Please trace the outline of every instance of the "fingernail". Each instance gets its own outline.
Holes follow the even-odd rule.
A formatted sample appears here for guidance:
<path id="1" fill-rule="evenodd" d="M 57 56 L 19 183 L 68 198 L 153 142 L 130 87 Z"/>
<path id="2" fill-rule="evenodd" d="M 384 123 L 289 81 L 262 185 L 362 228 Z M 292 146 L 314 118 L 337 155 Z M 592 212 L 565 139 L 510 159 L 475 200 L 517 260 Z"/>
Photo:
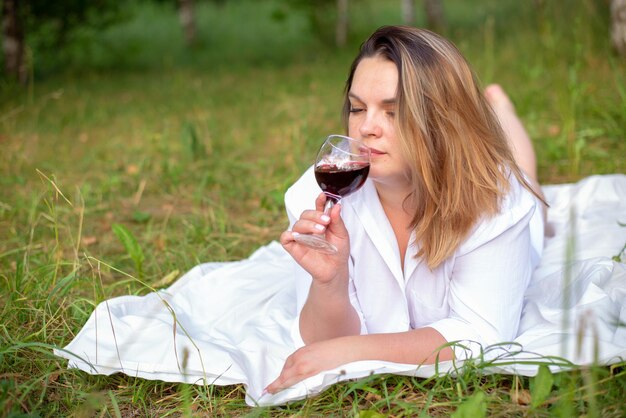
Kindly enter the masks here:
<path id="1" fill-rule="evenodd" d="M 263 390 L 261 394 L 261 396 L 264 396 L 270 393 L 269 392 L 267 389 L 267 388 Z"/>
<path id="2" fill-rule="evenodd" d="M 315 229 L 320 230 L 318 231 L 323 231 L 325 228 L 326 227 L 320 224 L 315 224 Z"/>
<path id="3" fill-rule="evenodd" d="M 330 217 L 327 215 L 322 215 L 320 218 L 321 220 L 325 222 L 329 222 L 330 221 Z"/>
<path id="4" fill-rule="evenodd" d="M 292 232 L 292 236 L 295 237 L 299 236 L 300 234 L 297 232 Z"/>

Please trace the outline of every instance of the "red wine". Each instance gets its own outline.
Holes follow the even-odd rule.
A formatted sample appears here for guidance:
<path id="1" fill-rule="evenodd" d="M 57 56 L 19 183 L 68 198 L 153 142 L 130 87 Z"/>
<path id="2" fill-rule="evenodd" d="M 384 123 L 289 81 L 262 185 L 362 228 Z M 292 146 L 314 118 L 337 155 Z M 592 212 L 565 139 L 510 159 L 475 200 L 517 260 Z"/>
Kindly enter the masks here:
<path id="1" fill-rule="evenodd" d="M 348 162 L 339 166 L 332 164 L 323 164 L 315 167 L 315 175 L 317 182 L 324 193 L 336 202 L 341 198 L 355 191 L 361 187 L 365 181 L 369 172 L 370 164 L 365 162 Z"/>

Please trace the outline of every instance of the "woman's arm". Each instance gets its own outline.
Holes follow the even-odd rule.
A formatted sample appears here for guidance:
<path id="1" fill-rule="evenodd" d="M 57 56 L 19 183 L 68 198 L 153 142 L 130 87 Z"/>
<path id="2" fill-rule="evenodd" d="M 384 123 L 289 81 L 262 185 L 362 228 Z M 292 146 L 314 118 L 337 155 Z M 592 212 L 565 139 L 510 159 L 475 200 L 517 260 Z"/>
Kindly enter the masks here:
<path id="1" fill-rule="evenodd" d="M 307 300 L 301 312 L 299 324 L 301 336 L 305 344 L 309 344 L 320 341 L 348 335 L 359 335 L 361 327 L 359 317 L 350 302 L 348 292 L 348 278 L 346 272 L 344 276 L 323 284 L 313 279 Z"/>
<path id="2" fill-rule="evenodd" d="M 447 342 L 440 333 L 433 329 L 427 327 L 398 333 L 391 333 L 345 336 L 317 342 L 304 346 L 288 357 L 278 378 L 267 387 L 266 391 L 270 393 L 276 393 L 324 370 L 328 370 L 350 362 L 364 360 L 378 360 L 409 364 L 431 364 L 437 361 L 452 360 L 454 351 L 449 347 L 442 348 Z"/>
<path id="3" fill-rule="evenodd" d="M 300 313 L 300 334 L 305 344 L 346 335 L 359 335 L 361 327 L 360 320 L 350 301 L 349 292 L 349 276 L 348 261 L 350 249 L 349 236 L 340 215 L 341 205 L 335 205 L 327 217 L 322 212 L 326 198 L 324 194 L 320 194 L 316 200 L 316 210 L 304 211 L 298 220 L 294 222 L 291 231 L 285 231 L 281 236 L 281 243 L 294 259 L 312 277 L 306 301 Z M 325 232 L 325 238 L 338 249 L 338 254 L 325 254 L 300 244 L 294 240 L 294 234 L 308 234 Z"/>

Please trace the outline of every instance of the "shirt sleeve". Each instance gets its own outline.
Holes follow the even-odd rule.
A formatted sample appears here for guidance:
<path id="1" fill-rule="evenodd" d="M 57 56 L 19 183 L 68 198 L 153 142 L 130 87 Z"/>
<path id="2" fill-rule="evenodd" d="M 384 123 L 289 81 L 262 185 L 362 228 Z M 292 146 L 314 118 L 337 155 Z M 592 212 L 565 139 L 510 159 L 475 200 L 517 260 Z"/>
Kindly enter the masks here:
<path id="1" fill-rule="evenodd" d="M 510 342 L 516 337 L 523 306 L 524 295 L 541 250 L 542 241 L 537 238 L 538 233 L 543 237 L 543 223 L 538 202 L 529 192 L 518 190 L 515 196 L 504 205 L 500 214 L 481 223 L 468 240 L 460 248 L 455 258 L 450 281 L 449 302 L 450 310 L 449 317 L 433 323 L 428 326 L 435 329 L 449 342 L 459 341 L 460 345 L 454 348 L 457 358 L 465 358 L 478 355 L 480 350 L 497 343 Z"/>

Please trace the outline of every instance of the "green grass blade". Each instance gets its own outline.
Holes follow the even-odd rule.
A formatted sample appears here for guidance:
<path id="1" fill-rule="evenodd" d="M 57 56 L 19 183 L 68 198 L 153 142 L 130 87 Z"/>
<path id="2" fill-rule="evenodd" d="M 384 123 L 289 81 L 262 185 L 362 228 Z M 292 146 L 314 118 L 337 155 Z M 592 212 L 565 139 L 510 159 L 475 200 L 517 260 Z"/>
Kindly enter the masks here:
<path id="1" fill-rule="evenodd" d="M 114 233 L 120 241 L 126 250 L 131 259 L 134 261 L 139 277 L 142 278 L 142 268 L 145 257 L 143 252 L 137 241 L 137 240 L 128 228 L 121 224 L 113 224 L 112 229 Z"/>

